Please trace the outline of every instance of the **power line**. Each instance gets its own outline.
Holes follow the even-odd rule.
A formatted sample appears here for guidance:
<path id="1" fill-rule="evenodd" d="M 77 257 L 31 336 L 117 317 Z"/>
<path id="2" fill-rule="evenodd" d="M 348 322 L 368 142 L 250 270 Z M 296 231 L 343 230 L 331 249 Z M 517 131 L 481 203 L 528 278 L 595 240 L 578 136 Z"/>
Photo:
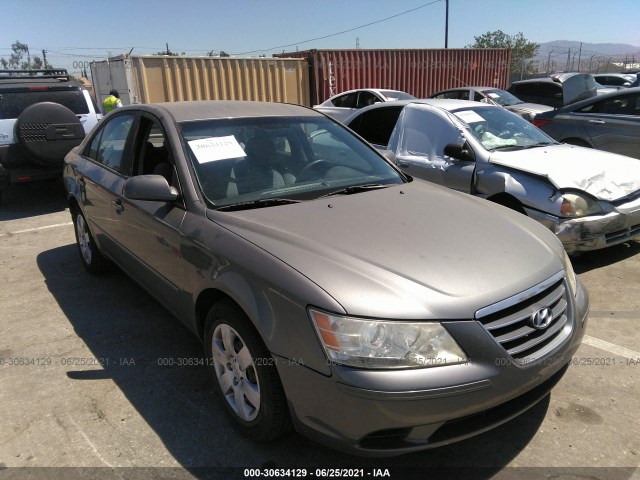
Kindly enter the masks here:
<path id="1" fill-rule="evenodd" d="M 436 0 L 388 17 L 365 24 L 342 31 L 319 37 L 284 45 L 274 47 L 267 49 L 261 49 L 232 54 L 239 56 L 254 53 L 266 52 L 274 50 L 277 50 L 302 44 L 324 39 L 344 34 L 353 31 L 389 20 L 423 8 L 443 1 L 444 0 Z"/>

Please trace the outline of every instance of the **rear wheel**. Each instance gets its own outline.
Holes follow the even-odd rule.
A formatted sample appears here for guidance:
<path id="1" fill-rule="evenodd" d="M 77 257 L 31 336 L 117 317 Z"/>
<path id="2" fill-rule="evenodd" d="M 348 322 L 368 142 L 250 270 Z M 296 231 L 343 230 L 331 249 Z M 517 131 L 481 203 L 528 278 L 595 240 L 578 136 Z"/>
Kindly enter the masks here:
<path id="1" fill-rule="evenodd" d="M 207 316 L 205 330 L 205 354 L 217 388 L 225 407 L 244 434 L 255 440 L 264 441 L 275 439 L 288 431 L 291 423 L 284 392 L 276 368 L 275 361 L 244 313 L 230 302 L 222 301 L 212 307 Z"/>
<path id="2" fill-rule="evenodd" d="M 81 260 L 85 268 L 92 274 L 98 274 L 107 270 L 108 266 L 108 262 L 102 255 L 98 249 L 89 229 L 84 216 L 80 211 L 73 212 L 73 221 L 76 238 Z"/>

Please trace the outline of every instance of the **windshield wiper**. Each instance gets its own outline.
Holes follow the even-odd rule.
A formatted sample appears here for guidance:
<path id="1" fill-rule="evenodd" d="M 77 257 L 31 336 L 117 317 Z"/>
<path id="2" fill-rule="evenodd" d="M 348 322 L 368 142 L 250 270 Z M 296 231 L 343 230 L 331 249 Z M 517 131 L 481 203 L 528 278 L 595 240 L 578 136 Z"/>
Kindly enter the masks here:
<path id="1" fill-rule="evenodd" d="M 527 149 L 541 147 L 552 145 L 556 144 L 558 142 L 540 142 L 535 144 L 524 146 L 523 145 L 523 149 Z"/>
<path id="2" fill-rule="evenodd" d="M 507 149 L 512 150 L 522 150 L 541 147 L 552 145 L 556 144 L 556 142 L 541 142 L 536 144 L 526 145 L 503 145 L 492 148 L 490 151 L 507 150 Z"/>
<path id="3" fill-rule="evenodd" d="M 390 184 L 371 184 L 353 185 L 336 190 L 321 196 L 317 198 L 323 198 L 332 196 L 337 195 L 347 195 L 375 189 L 385 188 L 391 186 Z"/>
<path id="4" fill-rule="evenodd" d="M 221 211 L 229 211 L 244 210 L 290 204 L 299 203 L 302 201 L 300 200 L 291 199 L 283 198 L 270 198 L 266 199 L 261 199 L 250 201 L 221 206 L 215 209 Z"/>

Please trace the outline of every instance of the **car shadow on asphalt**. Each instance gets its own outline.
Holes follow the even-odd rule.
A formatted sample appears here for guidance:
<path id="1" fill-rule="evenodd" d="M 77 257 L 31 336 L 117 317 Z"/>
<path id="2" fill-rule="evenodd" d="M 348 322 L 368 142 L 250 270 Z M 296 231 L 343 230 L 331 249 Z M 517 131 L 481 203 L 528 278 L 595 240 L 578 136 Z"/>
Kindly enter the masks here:
<path id="1" fill-rule="evenodd" d="M 570 258 L 574 269 L 577 274 L 585 273 L 595 269 L 605 267 L 632 257 L 640 252 L 640 241 L 631 240 L 623 243 L 602 249 L 586 252 L 578 256 Z"/>
<path id="2" fill-rule="evenodd" d="M 37 216 L 62 211 L 67 207 L 66 196 L 61 177 L 50 180 L 15 184 L 10 186 L 3 196 L 0 205 L 0 221 L 12 220 Z"/>
<path id="3" fill-rule="evenodd" d="M 202 359 L 202 348 L 197 338 L 150 296 L 119 270 L 100 276 L 91 276 L 83 270 L 75 244 L 71 244 L 42 252 L 36 259 L 49 290 L 78 336 L 90 350 L 94 357 L 106 361 L 102 369 L 73 367 L 66 372 L 66 376 L 78 382 L 112 380 L 142 418 L 157 434 L 172 457 L 197 478 L 215 478 L 210 475 L 212 470 L 228 467 L 243 468 L 388 468 L 402 473 L 392 478 L 411 478 L 416 471 L 426 478 L 434 478 L 434 474 L 441 469 L 466 471 L 464 478 L 488 478 L 510 463 L 528 444 L 539 429 L 549 407 L 549 396 L 521 416 L 489 432 L 452 445 L 399 457 L 377 459 L 353 457 L 321 446 L 293 432 L 281 440 L 265 444 L 252 442 L 239 434 L 214 393 L 213 384 L 206 367 L 197 364 L 197 359 Z M 161 455 L 154 452 L 149 458 L 157 458 Z M 104 429 L 112 428 L 105 420 Z"/>

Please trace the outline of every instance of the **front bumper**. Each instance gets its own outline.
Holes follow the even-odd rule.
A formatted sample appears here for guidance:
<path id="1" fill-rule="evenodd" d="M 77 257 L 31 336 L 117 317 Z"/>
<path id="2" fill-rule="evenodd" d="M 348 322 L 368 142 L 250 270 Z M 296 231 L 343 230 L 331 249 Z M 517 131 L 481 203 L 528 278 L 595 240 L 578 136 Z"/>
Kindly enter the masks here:
<path id="1" fill-rule="evenodd" d="M 626 204 L 616 207 L 616 211 L 601 215 L 594 215 L 573 219 L 561 219 L 555 216 L 534 210 L 525 209 L 527 214 L 544 225 L 557 235 L 563 244 L 568 254 L 593 250 L 609 247 L 632 239 L 640 235 L 640 198 Z"/>
<path id="2" fill-rule="evenodd" d="M 332 448 L 358 455 L 371 456 L 392 456 L 449 444 L 481 433 L 512 419 L 540 401 L 561 378 L 584 335 L 588 310 L 588 293 L 579 281 L 578 291 L 573 305 L 574 327 L 569 338 L 555 353 L 525 366 L 513 361 L 502 347 L 498 345 L 479 322 L 471 321 L 444 323 L 471 359 L 466 364 L 407 370 L 362 370 L 335 365 L 331 365 L 332 375 L 326 376 L 306 367 L 301 363 L 280 358 L 277 364 L 295 426 L 300 433 Z"/>

